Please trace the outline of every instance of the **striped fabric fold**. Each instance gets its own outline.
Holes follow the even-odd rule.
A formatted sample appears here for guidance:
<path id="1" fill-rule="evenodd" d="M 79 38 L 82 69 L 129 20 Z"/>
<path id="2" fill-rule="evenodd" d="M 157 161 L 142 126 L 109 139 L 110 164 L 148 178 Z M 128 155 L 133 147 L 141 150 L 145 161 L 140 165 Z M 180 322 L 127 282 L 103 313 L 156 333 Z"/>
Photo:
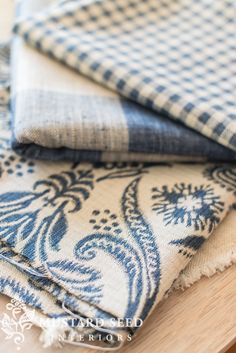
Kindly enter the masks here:
<path id="1" fill-rule="evenodd" d="M 198 145 L 207 146 L 207 142 L 179 125 L 171 125 L 165 116 L 179 121 L 231 150 L 236 151 L 236 106 L 234 93 L 236 86 L 235 49 L 235 4 L 230 0 L 215 2 L 204 0 L 196 2 L 192 0 L 182 0 L 177 2 L 170 0 L 157 1 L 121 0 L 85 1 L 74 0 L 60 2 L 32 15 L 22 15 L 15 26 L 15 32 L 21 35 L 26 42 L 107 87 L 156 112 L 148 112 L 125 101 L 121 101 L 103 98 L 98 99 L 95 104 L 91 102 L 85 89 L 81 103 L 79 95 L 75 98 L 82 109 L 75 113 L 76 107 L 71 96 L 61 95 L 60 101 L 71 100 L 71 110 L 65 115 L 72 124 L 74 113 L 77 120 L 82 119 L 81 126 L 88 127 L 88 137 L 93 136 L 93 126 L 103 139 L 105 145 L 97 144 L 97 150 L 123 151 L 171 154 L 197 154 L 195 146 L 188 141 L 196 139 L 200 155 L 205 155 Z M 18 143 L 34 143 L 45 146 L 53 142 L 49 147 L 54 147 L 58 142 L 46 136 L 43 140 L 41 126 L 29 136 L 18 126 L 24 119 L 17 116 L 14 129 Z M 106 138 L 108 134 L 115 143 L 115 131 L 119 135 L 118 140 L 123 146 L 111 146 Z M 22 95 L 16 99 L 16 114 L 27 99 Z M 174 126 L 181 132 L 181 144 L 174 145 L 175 139 Z M 39 88 L 43 83 L 43 78 L 40 84 L 35 83 L 39 91 L 35 93 L 37 97 L 41 97 L 42 108 L 46 102 Z M 89 127 L 90 115 L 90 108 L 97 113 L 92 119 L 98 123 Z M 141 136 L 142 121 L 152 128 Z M 57 107 L 57 99 L 52 92 L 51 102 Z M 106 131 L 106 119 L 110 118 L 110 131 Z M 163 138 L 163 144 L 155 134 L 155 128 Z M 165 129 L 172 131 L 173 135 L 165 134 Z M 165 153 L 163 145 L 169 145 L 170 152 L 167 147 Z M 58 145 L 63 144 L 63 135 Z M 188 153 L 183 146 L 190 147 Z M 41 122 L 47 123 L 47 116 Z M 160 114 L 164 114 L 164 118 L 160 120 Z M 147 141 L 146 145 L 137 141 Z M 57 87 L 60 92 L 61 81 Z M 89 139 L 85 138 L 89 147 Z M 40 115 L 34 110 L 35 116 Z"/>
<path id="2" fill-rule="evenodd" d="M 201 80 L 197 73 L 205 70 L 203 65 L 195 70 L 185 70 L 174 58 L 179 54 L 173 55 L 168 40 L 168 23 L 172 21 L 172 2 L 166 4 L 153 1 L 142 2 L 122 1 L 100 1 L 84 6 L 82 1 L 66 1 L 50 10 L 49 4 L 53 1 L 35 1 L 33 4 L 26 0 L 19 7 L 19 19 L 14 31 L 21 34 L 26 41 L 77 70 L 138 102 L 136 103 L 121 97 L 116 93 L 97 84 L 77 73 L 29 48 L 19 37 L 14 40 L 12 67 L 13 74 L 12 101 L 13 131 L 12 147 L 19 153 L 30 158 L 55 159 L 67 159 L 75 161 L 166 161 L 235 160 L 235 152 L 231 150 L 232 145 L 222 138 L 233 135 L 233 119 L 230 123 L 231 135 L 227 131 L 229 118 L 224 118 L 225 130 L 221 131 L 222 124 L 216 129 L 218 113 L 203 121 L 204 113 L 199 120 L 194 112 L 207 100 L 211 103 L 217 101 L 218 106 L 226 107 L 230 112 L 234 110 L 234 99 L 227 93 L 221 92 L 228 105 L 209 94 L 218 89 L 216 84 L 201 83 L 200 97 L 196 104 L 196 110 L 189 102 L 180 108 L 180 93 L 170 95 L 175 102 L 168 101 L 164 88 L 158 93 L 153 85 L 162 82 L 168 71 L 167 81 L 172 78 L 176 83 L 173 88 L 180 90 L 194 84 L 195 77 L 191 78 L 191 73 L 196 75 L 196 82 L 200 84 Z M 198 97 L 193 88 L 191 96 L 188 88 L 185 98 Z M 161 15 L 165 8 L 167 18 L 164 29 Z M 142 42 L 139 38 L 139 20 L 143 22 L 142 29 Z M 159 100 L 156 95 L 163 98 L 163 105 L 157 107 L 155 102 Z M 104 14 L 106 6 L 111 8 L 111 17 Z M 178 74 L 186 78 L 182 86 L 178 80 Z M 166 37 L 166 50 L 161 37 L 162 30 Z M 195 50 L 188 46 L 188 52 L 195 58 Z M 123 76 L 123 70 L 130 69 L 130 75 Z M 127 87 L 131 89 L 134 84 L 133 93 L 128 94 Z M 153 16 L 157 17 L 157 25 L 153 25 Z M 188 68 L 191 63 L 191 58 L 185 58 L 184 62 L 189 61 Z M 27 18 L 35 12 L 32 18 L 22 20 L 22 16 Z M 97 12 L 96 21 L 92 15 L 93 11 Z M 131 13 L 130 18 L 126 19 L 126 12 Z M 214 137 L 215 142 L 203 136 Z M 143 80 L 144 87 L 136 80 Z M 183 125 L 180 121 L 185 122 L 190 128 Z M 199 8 L 204 5 L 200 3 L 195 7 Z M 168 58 L 172 57 L 173 62 L 169 63 Z M 143 98 L 148 91 L 149 98 Z M 178 123 L 169 117 L 177 118 Z M 101 73 L 102 66 L 106 72 Z M 216 131 L 222 132 L 218 137 Z M 173 111 L 179 114 L 172 116 Z M 143 76 L 149 72 L 151 76 Z M 223 85 L 231 84 L 224 81 Z M 143 15 L 139 16 L 141 8 Z M 221 76 L 221 70 L 216 72 Z M 153 6 L 159 7 L 154 11 Z M 159 112 L 153 110 L 155 106 Z M 40 9 L 45 9 L 41 14 Z M 149 30 L 154 31 L 149 35 Z M 223 143 L 227 148 L 218 143 Z"/>

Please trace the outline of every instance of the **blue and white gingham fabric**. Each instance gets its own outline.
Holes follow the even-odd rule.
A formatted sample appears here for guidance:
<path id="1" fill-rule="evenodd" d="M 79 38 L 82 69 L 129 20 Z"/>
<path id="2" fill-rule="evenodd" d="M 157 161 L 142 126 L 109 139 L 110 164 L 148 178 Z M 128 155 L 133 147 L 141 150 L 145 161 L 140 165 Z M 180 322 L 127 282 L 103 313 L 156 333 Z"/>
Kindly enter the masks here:
<path id="1" fill-rule="evenodd" d="M 86 1 L 72 0 L 63 2 L 27 18 L 21 18 L 15 26 L 15 32 L 23 36 L 26 41 L 40 50 L 76 69 L 96 81 L 147 107 L 181 121 L 202 134 L 235 151 L 236 147 L 236 102 L 235 98 L 236 84 L 236 62 L 235 58 L 236 42 L 236 3 L 230 0 L 213 1 L 209 0 L 182 0 L 178 1 L 168 0 L 159 1 L 153 0 L 142 1 L 138 0 L 120 0 Z"/>

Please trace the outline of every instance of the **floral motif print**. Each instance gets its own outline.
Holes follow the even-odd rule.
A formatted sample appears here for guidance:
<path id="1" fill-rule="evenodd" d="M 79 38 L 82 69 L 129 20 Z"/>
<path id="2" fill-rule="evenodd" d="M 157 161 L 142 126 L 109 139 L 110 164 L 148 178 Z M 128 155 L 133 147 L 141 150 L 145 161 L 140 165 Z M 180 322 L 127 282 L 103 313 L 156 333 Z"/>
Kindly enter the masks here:
<path id="1" fill-rule="evenodd" d="M 146 304 L 141 317 L 145 318 L 152 306 L 159 289 L 161 273 L 160 256 L 156 240 L 156 236 L 152 230 L 151 226 L 145 218 L 140 208 L 138 197 L 139 194 L 138 187 L 142 177 L 138 177 L 129 183 L 122 196 L 122 206 L 123 216 L 131 237 L 132 237 L 138 246 L 141 252 L 145 262 L 145 282 L 147 282 Z"/>
<path id="2" fill-rule="evenodd" d="M 212 232 L 215 227 L 220 221 L 220 215 L 224 208 L 224 203 L 221 201 L 219 196 L 216 196 L 212 187 L 208 185 L 193 186 L 192 184 L 179 183 L 181 184 L 175 184 L 171 189 L 167 186 L 162 186 L 161 188 L 155 187 L 152 190 L 152 199 L 155 201 L 152 206 L 152 210 L 156 212 L 156 214 L 164 214 L 164 221 L 166 225 L 182 223 L 189 227 L 193 226 L 195 230 L 203 230 L 207 228 L 208 232 Z"/>
<path id="3" fill-rule="evenodd" d="M 212 185 L 195 185 L 184 183 L 166 185 L 156 184 L 156 177 L 151 176 L 152 167 L 122 165 L 118 168 L 100 166 L 90 169 L 90 165 L 74 165 L 66 170 L 34 182 L 31 188 L 25 190 L 5 192 L 0 197 L 0 240 L 21 255 L 18 258 L 23 259 L 21 269 L 28 278 L 28 289 L 40 296 L 45 291 L 49 293 L 53 299 L 79 315 L 90 315 L 91 308 L 100 317 L 108 317 L 118 315 L 112 301 L 117 304 L 116 291 L 121 287 L 122 299 L 121 317 L 126 318 L 138 317 L 144 320 L 155 303 L 162 298 L 164 293 L 170 287 L 165 286 L 167 267 L 172 265 L 165 262 L 174 252 L 180 264 L 178 268 L 172 268 L 175 278 L 202 244 L 209 234 L 223 217 L 224 204 Z M 149 190 L 152 185 L 152 210 L 159 214 L 162 227 L 155 226 L 149 221 L 150 207 L 143 203 L 143 190 Z M 176 225 L 183 224 L 183 232 L 180 236 L 165 237 L 164 226 L 170 224 L 174 234 Z M 26 265 L 38 272 L 38 276 L 31 273 Z M 204 183 L 202 167 L 198 172 Z M 110 190 L 115 203 L 110 202 Z M 108 295 L 112 303 L 107 306 Z M 163 165 L 163 172 L 170 169 Z M 101 195 L 98 203 L 95 195 Z M 148 192 L 145 197 L 149 197 Z"/>
<path id="4" fill-rule="evenodd" d="M 33 174 L 35 171 L 35 163 L 22 157 L 21 158 L 13 154 L 3 153 L 0 154 L 0 159 L 2 167 L 5 173 L 9 175 L 13 175 L 18 177 L 22 177 L 26 174 Z"/>
<path id="5" fill-rule="evenodd" d="M 55 279 L 59 282 L 68 285 L 71 289 L 80 293 L 80 298 L 93 304 L 99 304 L 102 294 L 101 273 L 97 270 L 85 265 L 82 263 L 73 260 L 65 259 L 66 260 L 54 261 L 47 261 L 47 269 L 53 277 Z"/>
<path id="6" fill-rule="evenodd" d="M 1 275 L 0 278 L 0 292 L 2 293 L 7 292 L 12 294 L 12 296 L 19 298 L 22 302 L 26 303 L 29 305 L 33 306 L 38 309 L 41 309 L 42 304 L 41 303 L 40 297 L 38 297 L 34 294 L 19 281 L 15 279 L 13 279 L 8 276 Z"/>
<path id="7" fill-rule="evenodd" d="M 128 302 L 125 317 L 133 317 L 139 304 L 142 293 L 142 263 L 139 254 L 135 249 L 128 241 L 121 238 L 117 238 L 110 234 L 105 234 L 95 233 L 87 236 L 78 242 L 74 250 L 77 260 L 84 263 L 88 263 L 98 256 L 100 252 L 107 254 L 112 257 L 115 261 L 119 263 L 122 269 L 126 273 L 128 280 Z M 103 279 L 102 272 L 100 272 L 101 283 L 101 288 L 104 288 L 105 284 Z"/>
<path id="8" fill-rule="evenodd" d="M 106 209 L 103 211 L 97 210 L 93 210 L 92 215 L 92 216 L 89 221 L 90 224 L 93 224 L 93 227 L 94 231 L 106 232 L 111 231 L 115 234 L 117 235 L 121 233 L 122 231 L 120 224 L 117 220 L 118 216 L 114 213 L 112 213 L 110 209 Z"/>
<path id="9" fill-rule="evenodd" d="M 80 210 L 82 206 L 82 202 L 88 198 L 93 187 L 93 174 L 90 169 L 82 171 L 69 171 L 58 174 L 52 175 L 47 179 L 38 181 L 33 185 L 33 191 L 27 192 L 22 191 L 8 192 L 0 195 L 0 239 L 5 241 L 12 248 L 18 241 L 26 241 L 21 254 L 32 260 L 36 257 L 36 246 L 39 246 L 39 254 L 42 259 L 47 259 L 46 246 L 55 251 L 58 251 L 60 247 L 60 241 L 66 234 L 68 226 L 66 213 L 75 212 Z M 46 216 L 44 211 L 46 207 L 47 211 Z"/>
<path id="10" fill-rule="evenodd" d="M 94 210 L 90 221 L 93 225 L 95 233 L 88 235 L 78 242 L 74 251 L 76 257 L 79 262 L 88 266 L 89 262 L 94 260 L 102 252 L 112 257 L 120 265 L 127 277 L 128 281 L 128 300 L 125 317 L 133 317 L 137 310 L 141 296 L 145 298 L 146 304 L 140 315 L 143 320 L 150 310 L 155 300 L 159 289 L 160 277 L 160 259 L 158 247 L 156 243 L 156 237 L 147 221 L 142 214 L 138 201 L 138 187 L 141 177 L 138 177 L 129 182 L 123 193 L 121 200 L 121 206 L 122 216 L 128 231 L 129 237 L 124 233 L 120 227 L 117 215 L 108 209 L 102 211 L 98 210 Z M 104 288 L 105 283 L 101 272 L 101 288 Z M 97 270 L 91 266 L 90 270 Z"/>
<path id="11" fill-rule="evenodd" d="M 227 189 L 227 191 L 234 191 L 235 195 L 236 193 L 236 168 L 234 168 L 230 166 L 226 166 L 222 165 L 224 166 L 213 166 L 209 168 L 207 168 L 204 172 L 204 176 L 208 178 L 208 180 L 214 181 L 214 182 Z"/>
<path id="12" fill-rule="evenodd" d="M 147 171 L 142 163 L 108 163 L 104 165 L 103 166 L 104 170 L 111 171 L 100 177 L 96 181 L 99 182 L 109 179 L 120 179 L 135 176 L 141 175 L 149 172 Z M 98 168 L 102 166 L 100 162 L 97 166 Z"/>
<path id="13" fill-rule="evenodd" d="M 186 257 L 187 258 L 192 258 L 193 256 L 200 247 L 201 247 L 205 240 L 206 239 L 202 236 L 191 235 L 184 238 L 173 240 L 168 244 L 170 244 L 179 247 L 178 253 L 179 253 Z"/>

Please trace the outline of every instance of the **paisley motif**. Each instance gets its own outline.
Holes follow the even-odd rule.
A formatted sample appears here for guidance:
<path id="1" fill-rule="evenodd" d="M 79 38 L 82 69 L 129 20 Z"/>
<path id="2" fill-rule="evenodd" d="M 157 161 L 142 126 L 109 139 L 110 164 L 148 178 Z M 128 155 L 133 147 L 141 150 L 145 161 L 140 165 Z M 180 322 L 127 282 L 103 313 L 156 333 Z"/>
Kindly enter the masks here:
<path id="1" fill-rule="evenodd" d="M 226 188 L 227 191 L 233 191 L 236 195 L 236 168 L 235 168 L 231 166 L 227 166 L 221 165 L 223 166 L 216 166 L 210 167 L 205 170 L 203 174 L 207 179 L 212 181 L 218 184 L 222 187 Z"/>
<path id="2" fill-rule="evenodd" d="M 87 263 L 92 260 L 97 256 L 98 252 L 103 252 L 107 254 L 113 258 L 122 268 L 128 279 L 128 302 L 125 317 L 133 317 L 137 309 L 140 299 L 142 292 L 142 265 L 140 257 L 136 250 L 125 240 L 121 238 L 117 238 L 110 234 L 105 234 L 95 233 L 87 236 L 83 239 L 78 242 L 74 250 L 75 257 L 80 261 Z M 101 274 L 101 281 L 102 279 L 102 272 Z"/>
<path id="3" fill-rule="evenodd" d="M 18 255 L 20 264 L 27 257 L 29 267 L 42 273 L 41 277 L 22 270 L 28 279 L 28 292 L 40 297 L 44 290 L 60 305 L 64 305 L 75 313 L 86 316 L 88 313 L 108 320 L 112 317 L 117 318 L 113 303 L 120 287 L 122 295 L 120 311 L 122 318 L 139 318 L 144 320 L 153 306 L 168 289 L 162 285 L 167 280 L 165 271 L 170 255 L 179 253 L 178 260 L 181 264 L 177 269 L 171 268 L 176 275 L 199 248 L 223 217 L 224 206 L 223 197 L 218 195 L 211 185 L 197 185 L 182 183 L 168 185 L 152 184 L 147 190 L 151 191 L 152 202 L 151 211 L 143 202 L 142 193 L 146 175 L 151 170 L 140 165 L 138 167 L 125 165 L 118 168 L 97 166 L 93 169 L 81 169 L 74 165 L 72 169 L 52 175 L 47 178 L 36 181 L 31 189 L 14 192 L 7 192 L 0 195 L 0 240 L 14 251 L 20 250 L 22 258 Z M 114 204 L 100 199 L 102 203 L 96 203 L 96 198 L 89 196 L 103 195 L 117 185 L 120 187 L 113 193 Z M 160 232 L 155 227 L 155 233 L 148 216 L 152 210 L 161 222 Z M 163 236 L 163 229 L 169 225 L 173 231 L 173 238 Z M 174 230 L 179 224 L 183 224 L 184 233 L 175 237 Z M 72 234 L 68 224 L 72 220 L 77 226 L 72 227 Z M 160 252 L 165 246 L 166 254 L 161 257 Z M 71 243 L 67 245 L 62 239 L 70 239 Z M 11 257 L 10 250 L 6 249 L 5 255 Z M 111 275 L 112 271 L 118 271 L 115 275 Z M 106 308 L 108 296 L 110 301 Z M 52 309 L 50 315 L 55 315 Z M 84 226 L 80 227 L 80 220 Z M 199 175 L 202 177 L 202 168 Z M 31 298 L 25 297 L 27 301 Z M 120 179 L 118 183 L 115 179 Z"/>
<path id="4" fill-rule="evenodd" d="M 106 209 L 102 218 L 96 219 L 101 214 L 100 210 L 93 210 L 93 217 L 89 220 L 93 225 L 95 233 L 86 236 L 76 244 L 74 251 L 75 256 L 79 263 L 88 263 L 93 260 L 97 256 L 99 252 L 104 252 L 113 258 L 122 268 L 128 279 L 128 300 L 126 312 L 126 317 L 133 317 L 137 310 L 141 296 L 145 297 L 146 305 L 140 317 L 144 318 L 152 306 L 158 292 L 160 279 L 160 260 L 158 248 L 155 240 L 155 236 L 150 226 L 144 218 L 138 204 L 138 186 L 142 176 L 139 176 L 128 184 L 123 193 L 121 200 L 121 209 L 124 221 L 128 229 L 129 237 L 125 236 L 119 226 L 117 215 Z M 100 178 L 98 181 L 114 178 L 122 178 L 138 175 L 132 171 L 122 170 L 122 172 L 117 171 L 109 173 L 106 177 Z M 103 279 L 102 273 L 100 273 L 101 284 Z M 146 293 L 144 293 L 144 280 L 146 287 Z M 97 271 L 94 267 L 90 270 Z M 144 260 L 144 268 L 142 260 Z"/>

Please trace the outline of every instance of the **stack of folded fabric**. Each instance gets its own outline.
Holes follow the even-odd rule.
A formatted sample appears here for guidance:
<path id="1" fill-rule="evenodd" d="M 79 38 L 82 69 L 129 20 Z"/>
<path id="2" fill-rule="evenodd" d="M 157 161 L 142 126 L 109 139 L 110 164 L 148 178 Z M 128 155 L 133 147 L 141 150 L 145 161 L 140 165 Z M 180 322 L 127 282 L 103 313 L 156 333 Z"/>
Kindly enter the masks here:
<path id="1" fill-rule="evenodd" d="M 235 5 L 229 0 L 214 3 L 204 0 L 159 1 L 151 0 L 67 0 L 60 1 L 38 0 L 22 0 L 17 3 L 17 17 L 11 51 L 11 132 L 1 131 L 1 172 L 0 221 L 1 262 L 0 291 L 35 309 L 32 320 L 43 329 L 43 341 L 47 345 L 60 341 L 109 349 L 117 349 L 131 338 L 153 309 L 173 287 L 186 287 L 200 278 L 203 273 L 209 275 L 227 266 L 236 259 L 236 236 L 231 232 L 235 223 L 236 181 L 236 168 L 233 163 L 236 155 L 236 105 L 234 92 L 236 88 L 235 43 L 236 36 Z M 1 66 L 1 111 L 8 117 L 7 90 L 7 49 L 2 47 Z"/>
<path id="2" fill-rule="evenodd" d="M 101 86 L 26 47 L 18 39 L 14 45 L 13 72 L 13 149 L 24 155 L 49 159 L 60 159 L 102 161 L 120 161 L 207 160 L 235 160 L 235 100 L 234 91 L 236 82 L 233 62 L 234 56 L 234 26 L 230 21 L 235 13 L 227 9 L 227 1 L 216 5 L 202 3 L 193 5 L 193 1 L 180 1 L 178 5 L 170 1 L 159 2 L 123 1 L 64 1 L 33 16 L 16 24 L 15 29 L 30 44 L 113 90 Z M 45 0 L 28 5 L 23 2 L 21 6 L 24 16 L 28 16 L 40 6 L 45 6 Z M 119 97 L 119 93 L 133 101 Z M 222 15 L 217 13 L 226 8 Z M 184 122 L 187 127 L 179 122 Z"/>

